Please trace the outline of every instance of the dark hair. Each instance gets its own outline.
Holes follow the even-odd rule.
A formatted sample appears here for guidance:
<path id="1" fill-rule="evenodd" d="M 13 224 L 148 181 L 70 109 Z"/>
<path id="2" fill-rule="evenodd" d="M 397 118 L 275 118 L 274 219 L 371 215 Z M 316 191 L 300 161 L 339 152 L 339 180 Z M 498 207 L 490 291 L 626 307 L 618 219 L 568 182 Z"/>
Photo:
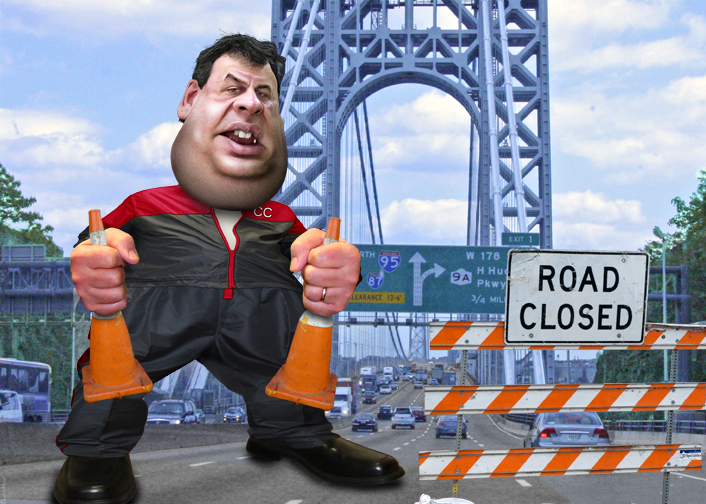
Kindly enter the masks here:
<path id="1" fill-rule="evenodd" d="M 285 58 L 278 54 L 276 45 L 270 41 L 260 40 L 245 34 L 231 34 L 218 39 L 213 45 L 204 49 L 197 58 L 192 77 L 198 83 L 199 87 L 203 88 L 210 76 L 214 62 L 223 55 L 227 54 L 237 59 L 241 59 L 253 66 L 261 67 L 269 64 L 276 78 L 277 84 L 277 90 L 279 94 L 285 67 Z"/>

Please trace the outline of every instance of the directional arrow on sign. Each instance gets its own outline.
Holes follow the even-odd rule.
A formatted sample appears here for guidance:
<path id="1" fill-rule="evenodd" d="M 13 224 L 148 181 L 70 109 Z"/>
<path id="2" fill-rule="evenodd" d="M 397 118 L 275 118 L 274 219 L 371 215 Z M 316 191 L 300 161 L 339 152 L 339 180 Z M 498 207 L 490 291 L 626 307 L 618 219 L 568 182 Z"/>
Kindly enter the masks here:
<path id="1" fill-rule="evenodd" d="M 446 269 L 435 263 L 433 268 L 426 271 L 422 274 L 421 271 L 421 267 L 422 263 L 426 263 L 426 261 L 419 252 L 416 252 L 408 262 L 413 263 L 413 306 L 422 306 L 422 286 L 424 279 L 433 273 L 437 279 Z"/>

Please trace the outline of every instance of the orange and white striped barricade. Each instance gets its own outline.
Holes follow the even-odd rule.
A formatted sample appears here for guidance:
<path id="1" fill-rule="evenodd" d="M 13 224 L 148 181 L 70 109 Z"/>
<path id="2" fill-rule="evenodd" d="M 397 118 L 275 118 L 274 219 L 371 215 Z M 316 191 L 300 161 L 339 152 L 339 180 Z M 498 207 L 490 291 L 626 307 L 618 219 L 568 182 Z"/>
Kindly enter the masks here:
<path id="1" fill-rule="evenodd" d="M 706 350 L 706 326 L 702 325 L 672 324 L 663 324 L 649 323 L 645 325 L 645 335 L 644 342 L 640 344 L 596 344 L 584 343 L 579 345 L 575 344 L 521 344 L 517 343 L 506 344 L 504 338 L 504 322 L 430 322 L 430 350 L 508 350 L 512 349 L 531 350 L 599 350 L 603 349 L 622 350 Z"/>
<path id="2" fill-rule="evenodd" d="M 672 444 L 670 445 L 636 446 L 538 448 L 528 448 L 505 450 L 428 451 L 419 453 L 419 466 L 420 480 L 454 480 L 479 478 L 601 474 L 687 471 L 700 471 L 702 467 L 701 445 L 685 444 Z"/>
<path id="3" fill-rule="evenodd" d="M 442 386 L 426 388 L 424 398 L 424 409 L 427 414 L 436 415 L 482 414 L 548 413 L 561 411 L 574 412 L 606 412 L 686 410 L 706 410 L 706 383 L 661 383 L 651 384 L 633 383 L 631 384 L 580 384 L 538 385 Z"/>

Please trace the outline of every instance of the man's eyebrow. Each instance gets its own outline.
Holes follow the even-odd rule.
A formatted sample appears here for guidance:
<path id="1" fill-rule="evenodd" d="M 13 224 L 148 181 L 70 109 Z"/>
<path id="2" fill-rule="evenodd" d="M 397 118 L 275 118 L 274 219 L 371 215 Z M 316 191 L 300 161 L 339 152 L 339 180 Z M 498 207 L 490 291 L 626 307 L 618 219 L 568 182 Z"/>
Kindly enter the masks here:
<path id="1" fill-rule="evenodd" d="M 241 85 L 246 85 L 246 82 L 236 77 L 229 73 L 224 77 L 224 81 L 226 81 L 230 79 Z M 273 88 L 269 84 L 265 83 L 259 85 L 258 86 L 257 84 L 256 89 L 266 89 L 271 91 Z"/>

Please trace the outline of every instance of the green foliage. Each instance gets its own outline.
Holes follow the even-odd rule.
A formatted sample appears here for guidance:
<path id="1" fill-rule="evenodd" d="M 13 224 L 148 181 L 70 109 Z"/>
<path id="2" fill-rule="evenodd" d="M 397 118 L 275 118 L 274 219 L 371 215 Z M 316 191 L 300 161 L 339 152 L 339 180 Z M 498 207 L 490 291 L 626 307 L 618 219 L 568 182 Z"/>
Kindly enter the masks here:
<path id="1" fill-rule="evenodd" d="M 677 196 L 672 201 L 676 209 L 676 215 L 670 219 L 669 224 L 678 228 L 677 233 L 665 235 L 666 250 L 665 261 L 667 266 L 688 265 L 688 281 L 690 300 L 691 321 L 706 321 L 706 170 L 702 170 L 697 177 L 699 184 L 688 203 Z M 595 383 L 650 383 L 663 381 L 663 351 L 632 351 L 606 351 L 598 356 Z M 690 381 L 706 381 L 706 351 L 680 352 L 680 358 L 690 358 Z M 652 240 L 642 248 L 649 253 L 651 266 L 662 266 L 663 245 L 661 240 Z M 661 322 L 663 318 L 661 301 L 647 303 L 647 322 Z M 662 275 L 651 275 L 648 288 L 651 293 L 662 292 Z M 667 323 L 677 323 L 677 303 L 669 300 L 667 312 Z M 675 275 L 667 275 L 666 293 L 678 294 Z"/>
<path id="2" fill-rule="evenodd" d="M 0 244 L 45 244 L 47 257 L 63 257 L 63 250 L 54 243 L 50 235 L 54 228 L 50 226 L 43 226 L 41 222 L 43 218 L 39 213 L 25 210 L 37 202 L 34 197 L 25 198 L 20 189 L 20 182 L 7 172 L 4 166 L 0 163 Z M 23 226 L 18 229 L 18 225 Z"/>
<path id="3" fill-rule="evenodd" d="M 18 359 L 46 363 L 51 366 L 52 374 L 51 395 L 52 409 L 64 410 L 68 409 L 71 396 L 71 373 L 75 374 L 74 378 L 75 383 L 80 379 L 76 373 L 71 357 L 72 339 L 72 322 L 61 321 L 57 320 L 50 320 L 45 323 L 17 324 L 3 324 L 0 328 L 0 355 Z M 77 360 L 90 345 L 87 337 L 89 323 L 85 320 L 78 320 L 74 323 L 76 328 L 75 335 L 75 359 Z M 62 314 L 62 319 L 68 314 Z"/>

